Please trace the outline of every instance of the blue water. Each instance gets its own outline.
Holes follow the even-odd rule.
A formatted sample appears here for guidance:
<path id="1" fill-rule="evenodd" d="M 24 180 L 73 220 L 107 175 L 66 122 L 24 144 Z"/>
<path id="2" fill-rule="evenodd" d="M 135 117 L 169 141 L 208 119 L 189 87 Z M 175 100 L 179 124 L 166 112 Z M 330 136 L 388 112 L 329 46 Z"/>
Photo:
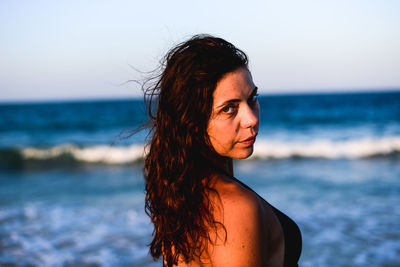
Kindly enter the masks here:
<path id="1" fill-rule="evenodd" d="M 364 137 L 373 137 L 396 136 L 400 135 L 400 93 L 355 93 L 353 94 L 293 95 L 285 96 L 263 96 L 259 97 L 261 108 L 261 134 L 270 140 L 309 140 L 322 137 L 337 140 L 354 139 Z M 19 105 L 15 104 L 0 104 L 0 147 L 31 146 L 43 147 L 71 143 L 82 145 L 110 144 L 114 137 L 120 133 L 122 129 L 133 128 L 147 119 L 143 103 L 139 98 L 138 100 L 44 103 Z M 134 137 L 133 142 L 140 142 L 144 135 Z"/>
<path id="2" fill-rule="evenodd" d="M 79 266 L 83 265 L 104 266 L 126 265 L 131 266 L 161 266 L 160 262 L 154 262 L 149 258 L 147 245 L 151 239 L 152 226 L 144 212 L 144 186 L 141 170 L 145 131 L 126 139 L 130 129 L 134 129 L 146 120 L 143 103 L 139 100 L 92 101 L 22 104 L 0 104 L 0 265 L 21 266 Z M 374 93 L 264 96 L 259 97 L 261 109 L 260 133 L 257 140 L 254 156 L 247 160 L 235 161 L 235 175 L 251 186 L 268 201 L 294 219 L 301 229 L 303 236 L 303 250 L 299 266 L 400 266 L 400 130 L 400 92 Z"/>

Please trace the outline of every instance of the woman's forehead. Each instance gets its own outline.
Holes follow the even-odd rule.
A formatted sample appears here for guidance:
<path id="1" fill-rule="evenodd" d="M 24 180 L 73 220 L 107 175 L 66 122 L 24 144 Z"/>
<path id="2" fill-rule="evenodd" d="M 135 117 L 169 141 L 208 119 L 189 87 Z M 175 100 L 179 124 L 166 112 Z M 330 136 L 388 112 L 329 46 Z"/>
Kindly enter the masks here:
<path id="1" fill-rule="evenodd" d="M 243 98 L 247 99 L 247 98 L 253 91 L 255 87 L 250 72 L 245 68 L 240 68 L 232 72 L 225 74 L 217 84 L 216 88 L 214 92 L 214 101 L 217 102 L 222 101 L 226 101 L 232 99 L 239 99 Z"/>

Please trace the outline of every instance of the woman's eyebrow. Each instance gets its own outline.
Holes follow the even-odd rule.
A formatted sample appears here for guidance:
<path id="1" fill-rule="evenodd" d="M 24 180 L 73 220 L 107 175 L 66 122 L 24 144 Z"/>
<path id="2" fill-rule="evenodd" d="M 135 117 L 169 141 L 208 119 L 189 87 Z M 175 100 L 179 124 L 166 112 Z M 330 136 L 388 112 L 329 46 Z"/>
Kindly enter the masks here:
<path id="1" fill-rule="evenodd" d="M 225 101 L 221 104 L 216 107 L 217 109 L 226 105 L 229 104 L 237 103 L 241 101 L 241 99 L 232 99 Z M 252 90 L 252 94 L 251 92 L 250 97 L 256 95 L 258 91 L 258 87 L 257 86 Z"/>
<path id="2" fill-rule="evenodd" d="M 222 103 L 221 105 L 217 106 L 217 109 L 221 107 L 228 105 L 226 104 L 231 104 L 240 102 L 242 100 L 238 99 L 230 99 L 232 100 L 228 100 Z"/>

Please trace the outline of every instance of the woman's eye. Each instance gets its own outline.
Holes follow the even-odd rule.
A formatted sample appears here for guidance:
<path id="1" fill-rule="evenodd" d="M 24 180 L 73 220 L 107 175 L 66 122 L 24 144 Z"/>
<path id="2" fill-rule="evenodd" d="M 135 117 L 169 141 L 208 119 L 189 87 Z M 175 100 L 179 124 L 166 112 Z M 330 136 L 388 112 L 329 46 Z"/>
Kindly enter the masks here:
<path id="1" fill-rule="evenodd" d="M 231 114 L 235 112 L 235 107 L 230 105 L 228 105 L 221 109 L 222 112 L 227 114 Z"/>

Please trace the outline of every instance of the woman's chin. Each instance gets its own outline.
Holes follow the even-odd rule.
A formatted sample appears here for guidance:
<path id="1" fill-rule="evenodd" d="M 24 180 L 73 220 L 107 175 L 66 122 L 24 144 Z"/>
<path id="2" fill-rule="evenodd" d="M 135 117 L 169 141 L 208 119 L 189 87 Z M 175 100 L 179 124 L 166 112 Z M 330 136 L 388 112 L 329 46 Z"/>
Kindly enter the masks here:
<path id="1" fill-rule="evenodd" d="M 251 147 L 250 147 L 243 149 L 242 149 L 236 153 L 235 154 L 235 155 L 231 157 L 233 158 L 238 159 L 245 159 L 249 157 L 253 154 L 254 149 L 252 145 Z"/>

